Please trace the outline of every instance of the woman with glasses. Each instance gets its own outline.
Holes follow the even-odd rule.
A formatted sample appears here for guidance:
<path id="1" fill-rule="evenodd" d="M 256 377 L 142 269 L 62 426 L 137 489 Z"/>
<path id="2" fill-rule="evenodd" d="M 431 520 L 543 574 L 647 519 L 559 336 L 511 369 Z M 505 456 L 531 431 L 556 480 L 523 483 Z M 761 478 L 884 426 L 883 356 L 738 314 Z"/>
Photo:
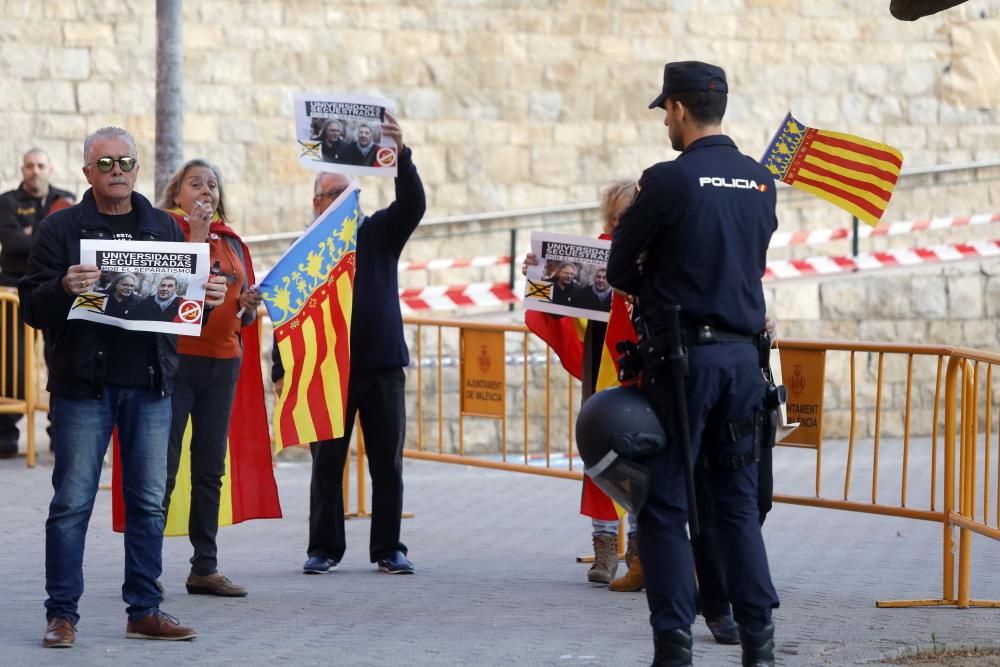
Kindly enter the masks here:
<path id="1" fill-rule="evenodd" d="M 208 242 L 213 272 L 227 277 L 228 287 L 223 305 L 214 308 L 204 322 L 200 336 L 178 336 L 179 365 L 172 400 L 172 419 L 164 509 L 168 511 L 184 451 L 183 442 L 190 437 L 189 453 L 190 475 L 190 502 L 187 531 L 194 550 L 186 586 L 188 593 L 233 597 L 245 597 L 248 591 L 218 572 L 216 536 L 218 528 L 223 477 L 227 469 L 227 458 L 235 459 L 238 453 L 229 451 L 230 422 L 244 359 L 254 368 L 247 371 L 248 380 L 255 373 L 260 384 L 259 345 L 254 321 L 261 298 L 255 287 L 250 251 L 229 225 L 220 170 L 202 159 L 189 160 L 173 175 L 166 186 L 160 204 L 180 226 L 188 242 Z M 265 417 L 262 424 L 254 424 L 265 440 L 269 465 L 269 442 Z M 257 397 L 250 396 L 263 409 L 263 385 Z M 175 512 L 183 503 L 183 499 L 174 498 Z M 253 415 L 256 411 L 241 405 L 241 411 Z M 168 515 L 168 533 L 173 523 Z M 253 443 L 241 442 L 239 448 Z"/>

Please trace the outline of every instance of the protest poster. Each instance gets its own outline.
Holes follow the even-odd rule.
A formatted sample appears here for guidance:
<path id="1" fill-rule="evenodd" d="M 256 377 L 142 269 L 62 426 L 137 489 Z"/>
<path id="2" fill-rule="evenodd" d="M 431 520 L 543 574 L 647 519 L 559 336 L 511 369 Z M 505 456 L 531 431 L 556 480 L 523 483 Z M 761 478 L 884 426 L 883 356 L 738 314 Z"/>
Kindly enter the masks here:
<path id="1" fill-rule="evenodd" d="M 536 310 L 552 314 L 571 316 L 606 322 L 609 318 L 612 291 L 607 279 L 607 262 L 611 241 L 584 237 L 535 231 L 531 235 L 531 250 L 538 259 L 538 263 L 527 267 L 524 307 L 529 310 Z"/>
<path id="2" fill-rule="evenodd" d="M 99 266 L 101 273 L 100 278 L 88 292 L 76 297 L 72 305 L 67 320 L 81 319 L 132 330 L 199 336 L 204 315 L 205 285 L 210 271 L 208 243 L 196 243 L 116 241 L 108 240 L 80 240 L 80 263 Z"/>
<path id="3" fill-rule="evenodd" d="M 355 175 L 396 176 L 398 151 L 395 141 L 383 134 L 381 125 L 385 118 L 385 113 L 394 111 L 393 103 L 387 99 L 367 96 L 315 93 L 293 93 L 297 147 L 300 165 L 309 169 Z"/>

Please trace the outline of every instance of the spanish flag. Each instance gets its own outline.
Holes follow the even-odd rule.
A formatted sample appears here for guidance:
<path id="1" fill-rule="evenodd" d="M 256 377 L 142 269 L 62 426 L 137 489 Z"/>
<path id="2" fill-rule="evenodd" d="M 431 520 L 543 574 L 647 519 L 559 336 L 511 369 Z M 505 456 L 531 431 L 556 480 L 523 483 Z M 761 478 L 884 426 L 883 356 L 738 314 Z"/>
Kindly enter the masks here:
<path id="1" fill-rule="evenodd" d="M 528 309 L 525 313 L 525 324 L 532 332 L 540 338 L 555 352 L 566 371 L 578 380 L 582 379 L 583 357 L 583 343 L 586 327 L 586 319 L 556 315 Z"/>
<path id="2" fill-rule="evenodd" d="M 888 204 L 902 167 L 903 159 L 901 152 L 890 146 L 852 135 L 807 127 L 788 113 L 761 160 L 776 179 L 825 199 L 873 227 L 877 225 Z"/>
<path id="3" fill-rule="evenodd" d="M 275 338 L 285 369 L 284 387 L 274 409 L 275 449 L 339 437 L 344 434 L 344 427 L 350 363 L 350 334 L 356 254 L 357 230 L 361 217 L 356 184 L 352 185 L 324 212 L 286 252 L 260 284 L 261 293 L 274 326 Z"/>
<path id="4" fill-rule="evenodd" d="M 225 467 L 220 498 L 219 527 L 259 518 L 281 518 L 282 514 L 273 472 L 262 376 L 258 327 L 256 323 L 241 330 L 244 349 L 230 420 Z M 187 535 L 191 493 L 190 456 L 191 424 L 189 419 L 182 441 L 182 451 L 168 513 L 164 534 L 168 536 Z M 113 531 L 124 532 L 125 518 L 118 436 L 115 430 L 113 442 L 112 499 Z M 252 271 L 248 256 L 246 266 Z M 247 277 L 253 284 L 253 275 Z"/>
<path id="5" fill-rule="evenodd" d="M 618 357 L 617 344 L 622 341 L 636 342 L 637 338 L 631 322 L 631 305 L 619 292 L 613 292 L 611 309 L 603 346 L 595 390 L 599 391 L 620 385 L 618 378 Z M 618 505 L 598 487 L 593 482 L 589 476 L 585 475 L 581 503 L 580 513 L 595 519 L 604 520 L 618 520 L 624 513 L 624 508 Z"/>

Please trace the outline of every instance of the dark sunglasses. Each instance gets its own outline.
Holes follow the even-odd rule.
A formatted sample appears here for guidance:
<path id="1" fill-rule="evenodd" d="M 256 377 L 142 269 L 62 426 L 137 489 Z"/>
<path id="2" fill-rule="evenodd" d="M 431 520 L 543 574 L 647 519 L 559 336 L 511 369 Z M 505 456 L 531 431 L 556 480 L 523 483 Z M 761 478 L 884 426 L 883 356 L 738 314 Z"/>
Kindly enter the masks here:
<path id="1" fill-rule="evenodd" d="M 93 162 L 102 173 L 109 173 L 113 168 L 116 161 L 123 172 L 129 172 L 133 170 L 137 163 L 136 157 L 125 156 L 117 158 L 118 159 L 107 156 L 98 159 Z"/>

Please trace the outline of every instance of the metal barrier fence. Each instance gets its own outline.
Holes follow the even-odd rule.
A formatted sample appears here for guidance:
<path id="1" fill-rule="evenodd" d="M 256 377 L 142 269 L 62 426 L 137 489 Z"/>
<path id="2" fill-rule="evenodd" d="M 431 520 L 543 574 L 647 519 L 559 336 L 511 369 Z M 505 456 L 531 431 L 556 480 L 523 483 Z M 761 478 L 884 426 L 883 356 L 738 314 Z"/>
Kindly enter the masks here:
<path id="1" fill-rule="evenodd" d="M 544 372 L 544 410 L 535 410 L 536 420 L 544 423 L 542 447 L 531 447 L 531 401 L 535 398 L 530 389 L 531 384 L 530 343 L 536 342 L 525 325 L 422 318 L 405 318 L 405 322 L 415 326 L 412 352 L 416 361 L 415 373 L 418 388 L 416 400 L 416 449 L 406 449 L 405 454 L 411 458 L 441 461 L 580 480 L 582 474 L 579 461 L 574 461 L 573 452 L 574 397 L 577 382 L 558 366 L 557 372 L 565 382 L 566 411 L 565 416 L 566 436 L 564 448 L 556 450 L 553 445 L 553 356 L 546 347 L 541 365 Z M 457 427 L 455 453 L 444 452 L 444 439 L 446 415 L 444 391 L 437 391 L 432 421 L 436 424 L 436 446 L 425 447 L 425 405 L 423 394 L 426 365 L 433 369 L 435 386 L 441 388 L 446 384 L 445 367 L 453 374 L 460 372 L 460 364 L 446 362 L 444 351 L 444 330 L 451 330 L 457 333 L 463 329 L 504 334 L 507 340 L 516 339 L 520 354 L 521 373 L 519 395 L 521 408 L 519 416 L 522 436 L 520 450 L 515 453 L 508 446 L 508 418 L 506 414 L 499 418 L 499 447 L 494 457 L 479 457 L 466 451 L 465 418 L 491 419 L 480 415 L 460 411 L 451 420 Z M 433 343 L 436 349 L 429 364 L 425 364 L 425 332 L 428 328 L 434 330 Z M 565 469 L 551 465 L 554 455 L 567 463 Z M 448 399 L 449 410 L 456 407 L 455 397 Z M 457 349 L 456 341 L 450 341 L 449 349 Z"/>
<path id="2" fill-rule="evenodd" d="M 815 446 L 782 446 L 808 455 L 814 450 L 814 472 L 806 492 L 785 492 L 788 480 L 776 479 L 776 502 L 875 514 L 942 524 L 942 598 L 936 599 L 877 602 L 882 608 L 924 605 L 1000 606 L 1000 602 L 970 600 L 972 532 L 1000 541 L 1000 486 L 1000 441 L 997 445 L 997 464 L 989 442 L 994 399 L 992 366 L 1000 363 L 1000 355 L 944 346 L 830 341 L 781 340 L 779 350 L 819 353 L 829 357 L 830 377 L 849 377 L 847 389 L 828 382 L 828 388 L 846 391 L 851 406 L 849 439 L 824 445 L 821 432 Z M 408 317 L 405 321 L 413 333 L 411 383 L 416 375 L 416 433 L 409 434 L 405 457 L 581 480 L 583 467 L 573 454 L 574 381 L 566 380 L 565 405 L 553 410 L 554 387 L 569 375 L 560 369 L 553 373 L 553 356 L 546 351 L 542 361 L 544 389 L 530 387 L 529 334 L 524 326 Z M 519 398 L 484 439 L 496 445 L 484 448 L 482 433 L 471 451 L 463 421 L 476 415 L 461 413 L 460 385 L 453 378 L 461 375 L 461 360 L 454 359 L 458 346 L 444 341 L 463 329 L 504 332 L 508 349 L 516 349 L 521 361 L 507 364 L 507 376 L 521 379 L 504 390 Z M 550 427 L 566 418 L 566 446 L 555 447 Z M 883 436 L 891 413 L 902 421 L 902 439 Z M 510 448 L 508 425 L 517 419 L 520 446 Z M 914 408 L 916 394 L 926 394 L 934 408 L 920 411 Z M 902 400 L 891 400 L 890 385 L 905 386 Z M 960 534 L 957 552 L 958 595 L 955 591 L 956 564 L 953 533 L 957 528 Z M 977 451 L 980 413 L 987 433 Z M 977 460 L 984 460 L 981 484 L 976 485 Z M 871 402 L 875 409 L 866 417 L 860 404 Z M 536 410 L 532 400 L 536 392 L 545 410 Z M 872 431 L 871 438 L 858 438 L 857 432 Z M 990 524 L 990 498 L 997 500 Z M 991 477 L 991 465 L 997 465 L 996 478 Z M 955 435 L 961 433 L 961 442 L 956 448 Z M 531 411 L 543 414 L 533 420 Z"/>
<path id="3" fill-rule="evenodd" d="M 10 288 L 0 288 L 0 359 L 0 414 L 20 414 L 26 417 L 27 466 L 34 467 L 36 452 L 34 418 L 36 410 L 47 410 L 47 404 L 39 403 L 37 374 L 38 370 L 35 330 L 22 322 L 19 311 L 19 300 L 16 291 Z"/>
<path id="4" fill-rule="evenodd" d="M 950 546 L 951 526 L 959 528 L 958 592 L 955 597 L 951 577 L 953 570 L 946 566 L 943 600 L 934 601 L 939 604 L 954 604 L 961 608 L 972 606 L 1000 607 L 1000 602 L 970 599 L 973 533 L 1000 541 L 1000 423 L 997 429 L 998 436 L 996 453 L 998 465 L 995 479 L 991 475 L 991 448 L 990 443 L 993 401 L 993 368 L 1000 363 L 1000 355 L 987 353 L 965 348 L 957 348 L 952 352 L 947 372 L 946 415 L 950 417 L 950 427 L 945 430 L 946 448 L 953 450 L 956 433 L 955 407 L 961 387 L 960 460 L 957 509 L 954 504 L 946 508 L 946 544 Z M 996 502 L 991 525 L 990 520 L 990 497 L 991 485 Z M 977 478 L 977 465 L 982 459 L 982 485 Z M 984 430 L 980 439 L 980 409 L 984 410 L 983 417 Z M 980 401 L 980 389 L 985 392 Z"/>

